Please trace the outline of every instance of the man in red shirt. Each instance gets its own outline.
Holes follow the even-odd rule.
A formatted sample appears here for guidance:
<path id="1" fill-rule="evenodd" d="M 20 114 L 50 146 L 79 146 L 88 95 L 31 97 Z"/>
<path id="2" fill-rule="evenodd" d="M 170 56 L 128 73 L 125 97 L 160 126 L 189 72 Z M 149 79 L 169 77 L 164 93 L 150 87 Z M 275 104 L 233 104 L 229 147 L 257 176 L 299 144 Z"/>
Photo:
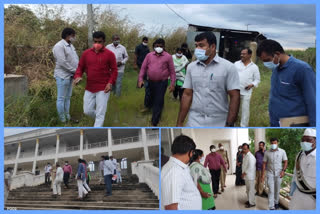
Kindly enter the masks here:
<path id="1" fill-rule="evenodd" d="M 211 145 L 210 148 L 211 153 L 206 156 L 204 166 L 209 168 L 211 176 L 212 182 L 212 188 L 214 193 L 214 197 L 217 198 L 217 194 L 221 194 L 221 192 L 218 192 L 219 188 L 219 183 L 221 171 L 221 167 L 223 167 L 223 169 L 226 173 L 227 169 L 225 163 L 221 155 L 216 152 L 216 147 L 213 145 Z"/>
<path id="2" fill-rule="evenodd" d="M 169 88 L 170 92 L 173 92 L 176 78 L 174 63 L 171 55 L 165 51 L 165 41 L 160 38 L 155 41 L 153 45 L 155 51 L 149 53 L 145 58 L 142 65 L 139 75 L 138 84 L 139 89 L 144 85 L 143 78 L 147 73 L 148 82 L 150 90 L 151 96 L 150 95 L 152 106 L 152 126 L 157 126 L 159 122 L 164 104 L 164 98 L 168 83 L 169 76 L 171 80 L 171 84 Z"/>
<path id="3" fill-rule="evenodd" d="M 85 90 L 83 107 L 84 109 L 84 114 L 85 114 L 95 119 L 94 127 L 102 127 L 104 123 L 105 115 L 107 109 L 107 105 L 110 93 L 109 93 L 115 83 L 118 74 L 117 67 L 116 58 L 113 52 L 105 48 L 105 35 L 102 31 L 98 31 L 93 33 L 93 47 L 88 49 L 84 51 L 79 62 L 79 64 L 74 77 L 74 84 L 78 84 L 82 79 L 83 72 L 87 72 L 87 82 Z"/>

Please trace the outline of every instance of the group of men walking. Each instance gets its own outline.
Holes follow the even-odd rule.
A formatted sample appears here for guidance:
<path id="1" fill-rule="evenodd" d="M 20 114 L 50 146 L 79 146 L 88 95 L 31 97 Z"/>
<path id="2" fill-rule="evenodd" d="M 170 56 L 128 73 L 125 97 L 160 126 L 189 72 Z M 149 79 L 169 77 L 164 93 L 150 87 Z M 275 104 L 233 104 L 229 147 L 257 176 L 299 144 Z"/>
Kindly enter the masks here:
<path id="1" fill-rule="evenodd" d="M 161 209 L 193 210 L 217 208 L 214 199 L 218 197 L 219 191 L 219 178 L 221 182 L 221 192 L 226 187 L 224 181 L 224 176 L 220 176 L 222 171 L 226 172 L 228 168 L 229 163 L 223 156 L 228 154 L 223 151 L 223 146 L 219 144 L 219 152 L 214 145 L 210 145 L 210 153 L 204 158 L 203 151 L 196 149 L 196 145 L 190 137 L 182 135 L 176 137 L 171 147 L 172 155 L 169 159 L 163 166 L 161 172 Z M 259 142 L 259 150 L 253 155 L 250 151 L 250 145 L 245 143 L 240 146 L 238 155 L 242 154 L 242 160 L 239 166 L 237 159 L 237 167 L 241 167 L 241 179 L 245 179 L 242 184 L 237 178 L 236 185 L 246 185 L 247 200 L 244 205 L 245 208 L 251 208 L 256 206 L 256 196 L 268 196 L 268 206 L 270 210 L 275 210 L 280 208 L 280 192 L 282 180 L 284 178 L 288 164 L 288 159 L 285 150 L 279 148 L 279 141 L 275 138 L 270 138 L 270 149 L 266 150 L 264 141 Z M 316 129 L 305 129 L 300 145 L 302 150 L 298 153 L 295 162 L 294 173 L 291 186 L 289 209 L 296 209 L 307 210 L 316 208 Z M 264 187 L 266 181 L 267 191 Z M 213 188 L 207 189 L 206 185 Z"/>

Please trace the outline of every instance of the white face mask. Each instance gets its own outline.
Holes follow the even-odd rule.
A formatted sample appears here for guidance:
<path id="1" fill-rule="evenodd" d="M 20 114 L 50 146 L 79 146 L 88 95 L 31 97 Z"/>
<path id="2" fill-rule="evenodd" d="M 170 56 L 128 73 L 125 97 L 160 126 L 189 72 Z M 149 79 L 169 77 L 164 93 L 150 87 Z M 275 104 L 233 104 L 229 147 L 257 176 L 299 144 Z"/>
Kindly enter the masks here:
<path id="1" fill-rule="evenodd" d="M 182 57 L 183 56 L 182 52 L 181 54 L 177 53 L 176 54 L 177 57 Z"/>
<path id="2" fill-rule="evenodd" d="M 211 152 L 216 152 L 216 149 L 211 149 Z"/>
<path id="3" fill-rule="evenodd" d="M 163 48 L 159 47 L 154 48 L 155 51 L 160 54 L 161 53 L 163 52 Z"/>
<path id="4" fill-rule="evenodd" d="M 144 42 L 142 43 L 145 47 L 146 46 L 149 44 Z"/>
<path id="5" fill-rule="evenodd" d="M 202 164 L 205 160 L 204 155 L 203 157 L 201 157 L 200 161 Z"/>
<path id="6" fill-rule="evenodd" d="M 304 141 L 306 142 L 302 142 L 300 143 L 302 150 L 307 152 L 311 150 L 312 150 L 312 143 L 308 142 Z"/>
<path id="7" fill-rule="evenodd" d="M 76 41 L 76 37 L 71 37 L 70 40 L 70 42 L 75 42 Z"/>
<path id="8" fill-rule="evenodd" d="M 278 146 L 277 144 L 271 144 L 271 146 L 272 150 L 276 150 Z"/>
<path id="9" fill-rule="evenodd" d="M 223 150 L 225 148 L 222 146 L 221 145 L 220 150 Z"/>

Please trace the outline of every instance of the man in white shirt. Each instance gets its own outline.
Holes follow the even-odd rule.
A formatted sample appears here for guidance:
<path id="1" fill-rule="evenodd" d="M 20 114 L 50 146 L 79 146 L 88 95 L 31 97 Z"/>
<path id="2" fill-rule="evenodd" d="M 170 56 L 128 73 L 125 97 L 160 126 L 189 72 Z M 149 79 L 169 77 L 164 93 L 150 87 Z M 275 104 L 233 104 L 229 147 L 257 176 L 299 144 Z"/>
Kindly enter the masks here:
<path id="1" fill-rule="evenodd" d="M 72 44 L 75 40 L 75 31 L 71 28 L 65 28 L 62 32 L 61 39 L 53 48 L 53 57 L 54 55 L 56 65 L 54 71 L 54 76 L 56 80 L 57 86 L 57 100 L 56 104 L 59 117 L 60 120 L 63 124 L 71 119 L 69 111 L 70 107 L 70 101 L 72 93 L 72 87 L 73 77 L 76 70 L 79 62 L 79 58 L 73 45 Z M 78 122 L 77 120 L 73 120 L 73 122 Z"/>
<path id="2" fill-rule="evenodd" d="M 123 75 L 124 75 L 125 65 L 128 60 L 128 55 L 126 49 L 123 45 L 120 44 L 120 37 L 116 34 L 115 33 L 112 37 L 112 41 L 114 42 L 106 46 L 106 48 L 113 52 L 115 54 L 116 58 L 117 66 L 118 70 L 118 74 L 117 78 L 116 83 L 114 86 L 114 92 L 117 97 L 121 96 L 121 90 Z"/>
<path id="3" fill-rule="evenodd" d="M 51 167 L 50 163 L 47 163 L 47 164 L 44 169 L 45 173 L 45 184 L 47 184 L 47 186 L 50 182 L 51 171 L 52 167 Z"/>
<path id="4" fill-rule="evenodd" d="M 181 134 L 180 136 L 176 137 L 171 147 L 172 155 L 169 160 L 164 166 L 161 171 L 161 210 L 202 210 L 202 201 L 200 193 L 193 181 L 190 172 L 188 165 L 191 159 L 196 148 L 194 141 L 190 138 Z"/>
<path id="5" fill-rule="evenodd" d="M 57 161 L 56 166 L 56 174 L 55 178 L 53 185 L 53 196 L 55 197 L 58 196 L 56 195 L 61 196 L 61 184 L 63 180 L 64 171 L 63 170 L 59 163 Z"/>
<path id="6" fill-rule="evenodd" d="M 244 155 L 242 167 L 242 179 L 245 179 L 247 198 L 248 196 L 248 200 L 246 203 L 245 207 L 248 208 L 254 207 L 256 203 L 255 202 L 255 186 L 256 166 L 256 160 L 254 156 L 250 151 L 249 145 L 245 142 L 242 146 L 242 151 Z"/>
<path id="7" fill-rule="evenodd" d="M 101 159 L 99 163 L 99 170 L 101 174 L 101 176 L 99 180 L 99 182 L 101 185 L 104 179 L 104 165 L 105 157 L 103 156 L 101 156 Z"/>
<path id="8" fill-rule="evenodd" d="M 308 128 L 305 131 L 302 138 L 301 146 L 302 150 L 297 156 L 295 165 L 294 172 L 293 182 L 292 182 L 290 195 L 292 195 L 289 205 L 290 210 L 316 210 L 316 130 Z"/>
<path id="9" fill-rule="evenodd" d="M 110 156 L 110 159 L 113 164 L 114 168 L 114 173 L 112 174 L 116 175 L 117 161 L 114 157 L 113 159 L 113 156 Z M 112 180 L 112 183 L 115 183 L 115 180 Z"/>
<path id="10" fill-rule="evenodd" d="M 5 193 L 4 196 L 5 202 L 6 202 L 9 195 L 11 182 L 12 178 L 12 168 L 10 167 L 8 167 L 4 175 L 5 184 L 4 189 Z"/>
<path id="11" fill-rule="evenodd" d="M 247 48 L 246 48 L 241 51 L 241 60 L 238 61 L 234 63 L 239 75 L 240 85 L 241 110 L 241 121 L 240 126 L 243 127 L 248 127 L 249 123 L 250 111 L 250 101 L 252 93 L 253 88 L 258 86 L 260 82 L 260 76 L 259 69 L 257 65 L 251 61 L 252 51 L 251 49 Z"/>
<path id="12" fill-rule="evenodd" d="M 105 156 L 104 167 L 104 180 L 106 187 L 106 195 L 104 196 L 111 196 L 112 194 L 112 177 L 114 174 L 114 172 L 115 168 L 113 163 L 109 158 L 109 156 Z"/>

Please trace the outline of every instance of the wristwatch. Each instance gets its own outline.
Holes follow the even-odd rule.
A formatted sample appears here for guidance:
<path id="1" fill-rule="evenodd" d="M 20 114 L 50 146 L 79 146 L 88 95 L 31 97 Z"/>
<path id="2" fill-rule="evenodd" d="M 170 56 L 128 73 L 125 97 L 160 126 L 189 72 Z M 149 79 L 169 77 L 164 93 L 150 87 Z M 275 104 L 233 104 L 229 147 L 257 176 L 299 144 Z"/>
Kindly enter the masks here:
<path id="1" fill-rule="evenodd" d="M 234 123 L 232 123 L 226 122 L 225 125 L 227 127 L 234 127 Z"/>

